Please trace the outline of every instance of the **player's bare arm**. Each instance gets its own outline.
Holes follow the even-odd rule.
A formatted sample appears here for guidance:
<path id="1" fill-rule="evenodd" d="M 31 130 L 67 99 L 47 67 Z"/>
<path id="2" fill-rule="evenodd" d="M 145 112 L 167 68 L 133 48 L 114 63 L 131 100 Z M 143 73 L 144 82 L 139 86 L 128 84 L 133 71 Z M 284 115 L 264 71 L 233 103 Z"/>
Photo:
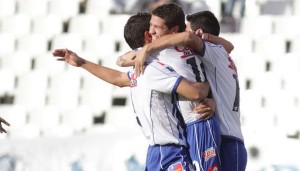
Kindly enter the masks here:
<path id="1" fill-rule="evenodd" d="M 135 62 L 135 72 L 139 77 L 140 73 L 143 73 L 143 65 L 150 53 L 156 50 L 157 50 L 172 46 L 185 45 L 189 47 L 198 52 L 201 52 L 203 48 L 203 41 L 200 39 L 206 40 L 215 44 L 221 44 L 229 54 L 232 51 L 234 47 L 231 42 L 230 42 L 223 38 L 206 33 L 203 33 L 201 29 L 200 29 L 193 33 L 188 31 L 180 33 L 177 33 L 166 35 L 157 39 L 154 43 L 150 43 L 144 46 L 140 52 L 136 55 Z"/>
<path id="2" fill-rule="evenodd" d="M 129 51 L 122 55 L 117 58 L 116 64 L 121 67 L 127 67 L 134 66 L 134 60 L 136 56 L 136 53 L 138 52 L 134 51 Z"/>
<path id="3" fill-rule="evenodd" d="M 180 81 L 180 82 L 177 88 L 176 92 L 181 95 L 189 99 L 190 100 L 196 100 L 203 101 L 207 96 L 209 92 L 210 88 L 209 84 L 207 81 L 202 83 L 197 82 L 193 82 L 189 81 L 184 78 Z"/>
<path id="4" fill-rule="evenodd" d="M 7 131 L 3 128 L 2 123 L 8 126 L 10 126 L 10 124 L 4 119 L 0 117 L 0 133 L 7 133 Z"/>
<path id="5" fill-rule="evenodd" d="M 227 53 L 231 53 L 231 52 L 234 48 L 233 44 L 225 39 L 221 37 L 213 35 L 208 33 L 205 33 L 201 30 L 203 29 L 199 29 L 194 33 L 197 35 L 201 37 L 202 39 L 215 44 L 221 44 L 227 52 Z"/>
<path id="6" fill-rule="evenodd" d="M 117 70 L 102 66 L 99 65 L 91 62 L 80 57 L 75 53 L 70 50 L 66 49 L 57 49 L 52 52 L 53 56 L 58 58 L 56 59 L 59 61 L 63 61 L 73 66 L 77 67 L 81 67 L 102 80 L 114 85 L 121 87 L 130 86 L 130 81 L 126 73 L 118 71 Z"/>

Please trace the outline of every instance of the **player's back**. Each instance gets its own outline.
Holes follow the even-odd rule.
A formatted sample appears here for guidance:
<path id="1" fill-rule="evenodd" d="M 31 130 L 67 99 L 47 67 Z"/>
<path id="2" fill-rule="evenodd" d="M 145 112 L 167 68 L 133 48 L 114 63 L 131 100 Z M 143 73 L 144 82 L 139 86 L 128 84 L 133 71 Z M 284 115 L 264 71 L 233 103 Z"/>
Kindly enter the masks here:
<path id="1" fill-rule="evenodd" d="M 211 43 L 205 42 L 205 52 L 201 59 L 204 64 L 206 73 L 206 77 L 210 84 L 211 90 L 217 106 L 216 115 L 220 124 L 221 130 L 222 135 L 233 136 L 243 140 L 242 131 L 241 133 L 240 115 L 239 102 L 240 104 L 239 91 L 239 85 L 238 78 L 237 69 L 234 62 L 224 48 L 220 45 L 216 45 Z"/>
<path id="2" fill-rule="evenodd" d="M 170 47 L 163 50 L 154 52 L 153 55 L 155 55 L 158 59 L 158 60 L 168 64 L 169 65 L 178 73 L 184 77 L 188 80 L 194 82 L 201 82 L 205 81 L 204 70 L 203 65 L 200 59 L 195 54 L 191 49 L 185 46 L 177 46 L 173 47 Z M 182 114 L 186 123 L 189 123 L 194 121 L 198 119 L 199 115 L 200 114 L 193 113 L 192 110 L 200 103 L 197 101 L 191 101 L 186 98 L 182 96 L 180 96 L 179 107 Z"/>

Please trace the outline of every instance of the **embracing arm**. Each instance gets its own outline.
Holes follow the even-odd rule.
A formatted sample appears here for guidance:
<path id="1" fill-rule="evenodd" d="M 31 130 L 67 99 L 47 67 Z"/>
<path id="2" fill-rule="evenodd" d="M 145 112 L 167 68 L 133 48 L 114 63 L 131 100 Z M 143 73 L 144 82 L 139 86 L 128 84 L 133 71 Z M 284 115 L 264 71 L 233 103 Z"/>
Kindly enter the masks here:
<path id="1" fill-rule="evenodd" d="M 136 76 L 139 76 L 141 72 L 142 74 L 143 72 L 143 65 L 150 53 L 156 50 L 162 49 L 167 47 L 181 45 L 185 45 L 195 50 L 200 52 L 202 50 L 203 46 L 203 42 L 199 37 L 194 34 L 190 32 L 182 32 L 180 33 L 176 33 L 163 36 L 151 43 L 145 45 L 137 54 L 135 60 L 135 70 Z"/>
<path id="2" fill-rule="evenodd" d="M 114 85 L 121 87 L 130 86 L 130 81 L 126 73 L 115 70 L 107 67 L 101 66 L 84 59 L 80 57 L 75 53 L 67 49 L 57 49 L 52 52 L 52 53 L 54 57 L 58 57 L 57 60 L 60 61 L 64 61 L 69 64 L 76 67 L 81 67 L 102 80 Z"/>
<path id="3" fill-rule="evenodd" d="M 194 33 L 186 31 L 186 32 L 177 33 L 166 35 L 149 44 L 147 44 L 140 50 L 136 56 L 135 61 L 135 72 L 138 77 L 142 72 L 143 74 L 143 65 L 150 53 L 156 50 L 157 50 L 172 46 L 184 45 L 189 47 L 198 52 L 201 52 L 204 44 L 202 40 L 206 40 L 215 44 L 221 44 L 229 54 L 233 50 L 234 46 L 230 42 L 223 38 L 206 33 L 202 33 L 202 32 L 201 28 Z"/>
<path id="4" fill-rule="evenodd" d="M 122 55 L 117 58 L 116 64 L 121 67 L 127 67 L 134 66 L 134 60 L 136 55 L 136 51 L 130 51 Z"/>
<path id="5" fill-rule="evenodd" d="M 209 83 L 207 81 L 202 83 L 200 82 L 192 82 L 187 80 L 183 78 L 180 82 L 177 88 L 176 92 L 181 95 L 189 99 L 190 100 L 196 100 L 200 101 L 204 100 L 207 96 L 210 89 Z"/>
<path id="6" fill-rule="evenodd" d="M 227 52 L 227 53 L 231 53 L 231 52 L 234 48 L 233 44 L 225 39 L 221 37 L 216 36 L 208 33 L 201 33 L 202 36 L 201 36 L 203 40 L 205 40 L 215 44 L 219 44 L 222 45 Z"/>

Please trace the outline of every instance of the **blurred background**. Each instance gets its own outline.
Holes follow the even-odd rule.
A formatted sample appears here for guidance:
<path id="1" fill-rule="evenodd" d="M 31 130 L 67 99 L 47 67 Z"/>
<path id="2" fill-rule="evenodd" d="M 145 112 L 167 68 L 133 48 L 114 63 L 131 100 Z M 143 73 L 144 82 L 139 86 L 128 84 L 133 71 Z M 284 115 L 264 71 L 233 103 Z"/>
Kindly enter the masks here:
<path id="1" fill-rule="evenodd" d="M 9 133 L 0 135 L 0 171 L 142 171 L 145 163 L 147 144 L 135 121 L 130 102 L 129 88 L 119 88 L 103 82 L 80 68 L 76 68 L 57 61 L 51 55 L 52 50 L 58 48 L 67 48 L 74 51 L 79 55 L 96 63 L 124 71 L 129 69 L 117 67 L 115 63 L 118 56 L 130 50 L 123 38 L 123 27 L 129 16 L 140 11 L 150 12 L 156 6 L 165 1 L 145 0 L 0 0 L 0 115 L 10 123 L 11 127 L 3 126 Z M 180 3 L 186 14 L 210 9 L 219 19 L 221 26 L 221 36 L 232 42 L 235 48 L 231 55 L 238 68 L 240 83 L 242 124 L 248 155 L 247 171 L 300 171 L 300 123 L 300 77 L 300 0 L 238 0 L 230 6 L 231 0 L 183 0 L 175 2 Z"/>

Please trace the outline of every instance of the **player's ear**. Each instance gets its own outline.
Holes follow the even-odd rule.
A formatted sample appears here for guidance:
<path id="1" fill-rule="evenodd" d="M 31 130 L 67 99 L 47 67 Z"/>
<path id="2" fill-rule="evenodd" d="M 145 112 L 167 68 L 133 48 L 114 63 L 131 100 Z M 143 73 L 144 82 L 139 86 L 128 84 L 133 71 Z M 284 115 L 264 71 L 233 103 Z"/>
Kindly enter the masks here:
<path id="1" fill-rule="evenodd" d="M 151 42 L 152 41 L 152 37 L 150 33 L 148 32 L 150 31 L 145 31 L 144 33 L 144 37 L 146 41 Z"/>
<path id="2" fill-rule="evenodd" d="M 179 26 L 174 26 L 171 30 L 172 33 L 178 33 L 179 29 Z"/>
<path id="3" fill-rule="evenodd" d="M 196 35 L 201 37 L 203 33 L 203 30 L 201 29 L 197 29 L 195 32 Z"/>

